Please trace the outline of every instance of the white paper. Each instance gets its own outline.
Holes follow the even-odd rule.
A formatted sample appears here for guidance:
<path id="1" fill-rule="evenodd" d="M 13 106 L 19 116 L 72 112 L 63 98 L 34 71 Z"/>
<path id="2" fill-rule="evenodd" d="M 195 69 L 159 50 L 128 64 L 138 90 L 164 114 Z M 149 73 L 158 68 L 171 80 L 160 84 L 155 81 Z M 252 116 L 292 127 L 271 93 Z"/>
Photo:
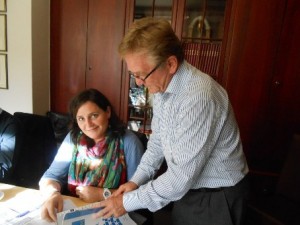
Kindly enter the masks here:
<path id="1" fill-rule="evenodd" d="M 130 218 L 128 214 L 118 218 L 112 218 L 106 219 L 100 218 L 96 220 L 92 219 L 92 215 L 96 210 L 100 210 L 94 208 L 95 203 L 80 207 L 76 207 L 76 205 L 69 199 L 64 200 L 64 211 L 57 214 L 58 219 L 58 223 L 52 222 L 52 223 L 42 219 L 41 216 L 41 208 L 43 201 L 41 195 L 34 192 L 25 192 L 27 191 L 17 194 L 13 199 L 9 200 L 2 204 L 0 204 L 0 225 L 57 225 L 55 224 L 64 225 L 70 225 L 83 224 L 79 222 L 84 221 L 86 225 L 90 224 L 105 225 L 136 225 L 136 223 Z"/>

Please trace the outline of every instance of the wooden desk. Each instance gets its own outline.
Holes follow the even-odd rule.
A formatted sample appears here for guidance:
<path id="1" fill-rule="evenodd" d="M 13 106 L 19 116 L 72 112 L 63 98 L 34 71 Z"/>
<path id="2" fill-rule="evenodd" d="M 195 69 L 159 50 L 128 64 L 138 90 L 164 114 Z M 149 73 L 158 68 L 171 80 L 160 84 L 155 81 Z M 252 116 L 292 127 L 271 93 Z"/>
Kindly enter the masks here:
<path id="1" fill-rule="evenodd" d="M 18 194 L 25 192 L 29 194 L 35 194 L 33 193 L 39 194 L 40 192 L 39 190 L 21 187 L 8 184 L 0 183 L 0 191 L 4 192 L 4 199 L 3 197 L 0 201 L 0 205 L 13 198 Z M 78 198 L 73 197 L 69 196 L 63 196 L 64 199 L 70 199 L 75 205 L 79 207 L 82 206 L 89 204 L 83 201 Z"/>
<path id="2" fill-rule="evenodd" d="M 26 188 L 12 185 L 0 183 L 0 191 L 4 191 L 4 198 L 0 200 L 0 214 L 0 224 L 4 224 L 1 221 L 3 221 L 6 225 L 8 221 L 10 225 L 20 224 L 24 224 L 28 221 L 31 222 L 28 224 L 39 225 L 55 225 L 55 222 L 48 222 L 42 219 L 40 215 L 40 207 L 43 202 L 40 191 L 35 189 Z M 137 215 L 132 214 L 137 221 L 139 221 L 135 223 L 127 214 L 121 217 L 108 219 L 111 220 L 117 220 L 123 224 L 127 224 L 131 225 L 142 224 L 145 220 L 141 215 Z M 64 200 L 71 200 L 74 205 L 72 203 L 72 208 L 75 204 L 75 206 L 79 207 L 91 204 L 84 202 L 78 198 L 67 196 L 63 196 Z M 106 219 L 99 218 L 96 222 L 102 222 L 98 224 L 106 224 Z M 87 221 L 87 223 L 94 222 L 96 221 L 92 218 L 85 218 Z M 26 212 L 23 218 L 23 214 L 16 215 L 16 211 L 18 213 L 22 212 Z M 22 210 L 18 210 L 23 203 Z M 37 203 L 35 202 L 35 198 L 37 198 Z M 34 209 L 26 209 L 32 207 Z M 4 211 L 8 208 L 8 212 Z M 19 224 L 19 220 L 23 221 Z M 23 209 L 25 205 L 25 210 Z M 3 214 L 3 218 L 1 217 Z"/>
<path id="3" fill-rule="evenodd" d="M 43 199 L 39 190 L 21 187 L 2 183 L 0 183 L 0 191 L 4 192 L 4 197 L 0 201 L 0 224 L 8 224 L 10 225 L 28 223 L 35 225 L 55 225 L 56 223 L 52 222 L 52 223 L 42 219 L 40 215 L 40 207 L 43 203 Z M 89 204 L 84 202 L 78 198 L 67 196 L 63 196 L 64 200 L 72 200 L 64 203 L 67 208 L 63 210 L 69 209 L 74 206 L 79 207 Z M 27 213 L 23 216 L 18 216 L 24 214 L 22 213 Z"/>

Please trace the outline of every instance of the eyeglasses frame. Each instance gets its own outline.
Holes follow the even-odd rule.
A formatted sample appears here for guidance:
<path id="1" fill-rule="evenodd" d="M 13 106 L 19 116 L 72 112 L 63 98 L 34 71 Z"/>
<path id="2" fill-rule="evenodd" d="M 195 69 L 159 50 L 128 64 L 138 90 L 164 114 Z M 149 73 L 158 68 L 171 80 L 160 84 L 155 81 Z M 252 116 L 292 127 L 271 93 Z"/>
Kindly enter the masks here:
<path id="1" fill-rule="evenodd" d="M 130 77 L 136 79 L 138 79 L 144 82 L 145 82 L 147 78 L 155 72 L 161 64 L 162 63 L 157 64 L 144 78 L 139 77 L 141 76 L 136 76 L 133 72 L 129 71 L 128 72 Z"/>

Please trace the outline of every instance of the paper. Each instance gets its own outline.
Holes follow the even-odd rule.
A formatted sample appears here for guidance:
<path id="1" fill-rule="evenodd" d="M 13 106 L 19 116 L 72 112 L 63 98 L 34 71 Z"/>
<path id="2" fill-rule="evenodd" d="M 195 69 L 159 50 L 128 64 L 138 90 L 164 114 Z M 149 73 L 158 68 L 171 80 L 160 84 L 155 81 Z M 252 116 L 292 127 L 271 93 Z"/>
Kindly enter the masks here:
<path id="1" fill-rule="evenodd" d="M 42 197 L 39 193 L 30 191 L 24 191 L 15 196 L 13 199 L 9 200 L 4 203 L 0 205 L 0 224 L 11 225 L 55 225 L 55 222 L 49 222 L 41 218 L 41 207 L 43 203 Z M 64 209 L 67 210 L 76 207 L 74 203 L 68 199 L 64 201 Z"/>
<path id="2" fill-rule="evenodd" d="M 80 225 L 84 224 L 87 225 L 91 224 L 96 225 L 137 225 L 127 214 L 119 218 L 112 218 L 106 219 L 100 218 L 96 220 L 92 219 L 92 214 L 101 208 L 94 208 L 96 203 L 89 204 L 85 206 L 78 207 L 69 199 L 64 200 L 64 211 L 57 214 L 58 219 L 58 223 L 52 222 L 52 223 L 42 219 L 41 216 L 41 207 L 43 203 L 43 200 L 41 196 L 35 192 L 28 192 L 24 191 L 24 192 L 18 194 L 12 199 L 0 204 L 0 225 L 57 225 L 55 224 L 64 225 Z"/>
<path id="3" fill-rule="evenodd" d="M 106 219 L 101 218 L 95 219 L 92 218 L 92 215 L 102 209 L 100 208 L 94 208 L 97 203 L 93 203 L 82 207 L 78 207 L 73 209 L 67 210 L 57 214 L 57 225 L 81 225 L 85 224 L 86 225 L 90 224 L 101 225 L 136 225 L 136 223 L 130 218 L 128 214 L 126 214 L 118 218 L 113 218 L 113 217 Z"/>

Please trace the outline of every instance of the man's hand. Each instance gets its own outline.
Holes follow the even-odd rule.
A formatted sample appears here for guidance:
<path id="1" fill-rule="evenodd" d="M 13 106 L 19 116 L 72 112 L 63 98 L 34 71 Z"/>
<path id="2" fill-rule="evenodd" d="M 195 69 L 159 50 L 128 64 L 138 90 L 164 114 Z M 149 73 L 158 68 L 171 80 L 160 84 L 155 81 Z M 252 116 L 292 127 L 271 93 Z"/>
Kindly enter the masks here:
<path id="1" fill-rule="evenodd" d="M 133 182 L 130 181 L 120 186 L 112 195 L 113 196 L 117 196 L 125 193 L 128 192 L 132 191 L 138 188 L 138 186 Z"/>
<path id="2" fill-rule="evenodd" d="M 44 219 L 50 222 L 56 221 L 57 220 L 57 216 L 56 214 L 57 212 L 61 212 L 63 209 L 63 199 L 62 195 L 58 192 L 55 192 L 46 200 L 41 209 L 41 215 L 42 219 Z"/>
<path id="3" fill-rule="evenodd" d="M 98 218 L 102 217 L 106 219 L 106 218 L 113 217 L 117 218 L 125 214 L 126 212 L 126 211 L 123 205 L 123 195 L 119 195 L 117 196 L 112 196 L 105 200 L 98 203 L 95 207 L 99 207 L 103 208 L 103 209 L 93 215 L 93 218 Z"/>

